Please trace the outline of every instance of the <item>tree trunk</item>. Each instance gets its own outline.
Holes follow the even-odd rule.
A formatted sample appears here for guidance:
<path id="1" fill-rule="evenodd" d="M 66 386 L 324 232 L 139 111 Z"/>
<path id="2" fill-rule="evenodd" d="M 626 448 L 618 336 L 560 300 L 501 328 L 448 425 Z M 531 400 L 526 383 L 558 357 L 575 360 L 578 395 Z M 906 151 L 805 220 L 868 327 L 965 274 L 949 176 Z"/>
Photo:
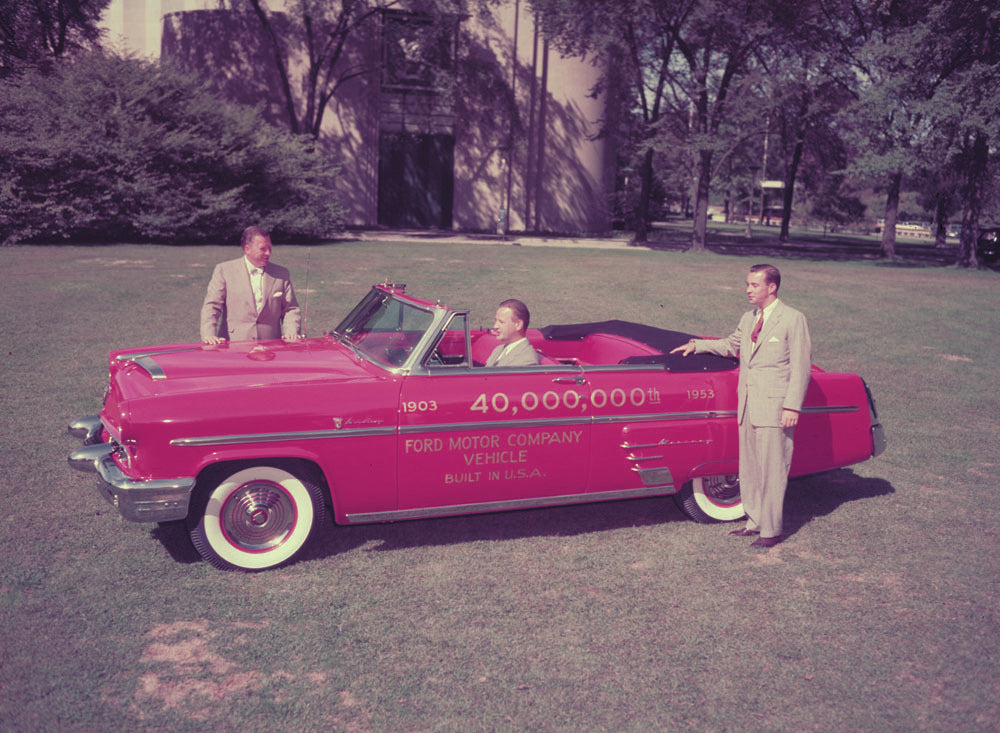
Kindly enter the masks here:
<path id="1" fill-rule="evenodd" d="M 978 131 L 973 133 L 972 141 L 966 141 L 967 156 L 966 179 L 964 186 L 962 227 L 957 265 L 962 267 L 975 268 L 979 266 L 976 245 L 979 234 L 979 219 L 982 207 L 982 196 L 985 180 L 989 153 L 986 136 Z"/>
<path id="2" fill-rule="evenodd" d="M 692 251 L 707 251 L 707 215 L 712 156 L 711 151 L 703 150 L 699 152 L 699 165 L 693 216 Z"/>
<path id="3" fill-rule="evenodd" d="M 647 242 L 650 217 L 650 203 L 653 174 L 653 149 L 648 149 L 645 154 L 642 161 L 640 171 L 640 192 L 635 215 L 635 242 Z"/>
<path id="4" fill-rule="evenodd" d="M 765 225 L 767 198 L 766 190 L 764 183 L 768 178 L 769 129 L 770 125 L 770 115 L 767 115 L 765 121 L 765 127 L 763 145 L 763 155 L 761 172 L 760 206 L 759 222 L 760 227 Z"/>
<path id="5" fill-rule="evenodd" d="M 887 194 L 885 215 L 881 246 L 881 257 L 895 259 L 895 254 L 896 232 L 895 232 L 899 209 L 902 172 L 896 171 L 890 175 L 889 189 Z"/>
<path id="6" fill-rule="evenodd" d="M 290 79 L 281 44 L 277 33 L 270 22 L 266 11 L 262 6 L 259 0 L 250 0 L 255 14 L 270 43 L 275 68 L 279 75 L 290 132 L 296 134 L 300 133 L 300 126 L 296 111 L 295 102 Z"/>
<path id="7" fill-rule="evenodd" d="M 779 241 L 786 244 L 789 240 L 790 234 L 790 218 L 792 210 L 794 187 L 798 169 L 803 154 L 804 144 L 803 136 L 799 135 L 796 140 L 791 161 L 787 171 L 784 183 L 782 217 Z"/>
<path id="8" fill-rule="evenodd" d="M 943 248 L 947 246 L 946 241 L 946 231 L 947 209 L 946 199 L 944 195 L 938 194 L 936 201 L 935 219 L 936 223 L 935 236 L 935 248 Z"/>

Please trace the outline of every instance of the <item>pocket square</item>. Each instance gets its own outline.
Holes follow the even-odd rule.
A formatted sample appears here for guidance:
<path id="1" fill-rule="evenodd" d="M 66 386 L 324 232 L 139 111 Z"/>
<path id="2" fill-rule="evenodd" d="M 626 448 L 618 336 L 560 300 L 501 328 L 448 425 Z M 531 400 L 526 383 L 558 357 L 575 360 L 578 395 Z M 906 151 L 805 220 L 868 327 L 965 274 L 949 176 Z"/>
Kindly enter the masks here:
<path id="1" fill-rule="evenodd" d="M 768 343 L 775 343 L 780 341 L 780 339 L 774 336 L 772 336 L 768 341 Z"/>

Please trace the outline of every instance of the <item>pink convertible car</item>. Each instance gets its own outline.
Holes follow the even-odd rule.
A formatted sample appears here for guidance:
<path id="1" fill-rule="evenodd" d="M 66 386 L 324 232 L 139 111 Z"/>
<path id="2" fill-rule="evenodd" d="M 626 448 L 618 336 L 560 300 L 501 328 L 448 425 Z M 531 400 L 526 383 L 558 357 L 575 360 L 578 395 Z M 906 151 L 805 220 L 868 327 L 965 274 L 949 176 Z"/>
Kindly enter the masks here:
<path id="1" fill-rule="evenodd" d="M 684 514 L 699 522 L 736 520 L 743 516 L 737 477 L 736 362 L 712 355 L 672 356 L 667 353 L 691 335 L 623 321 L 550 326 L 528 331 L 529 340 L 543 356 L 540 366 L 488 369 L 483 364 L 497 342 L 489 331 L 470 328 L 469 312 L 410 296 L 401 285 L 377 284 L 332 333 L 292 344 L 279 341 L 173 345 L 116 351 L 109 355 L 110 378 L 100 414 L 76 420 L 69 429 L 85 443 L 68 457 L 73 467 L 98 473 L 100 490 L 125 519 L 152 522 L 184 520 L 195 548 L 217 568 L 260 570 L 291 561 L 330 512 L 337 524 L 370 523 L 672 494 Z M 860 376 L 814 370 L 797 432 L 793 477 L 861 463 L 886 446 L 871 394 Z"/>

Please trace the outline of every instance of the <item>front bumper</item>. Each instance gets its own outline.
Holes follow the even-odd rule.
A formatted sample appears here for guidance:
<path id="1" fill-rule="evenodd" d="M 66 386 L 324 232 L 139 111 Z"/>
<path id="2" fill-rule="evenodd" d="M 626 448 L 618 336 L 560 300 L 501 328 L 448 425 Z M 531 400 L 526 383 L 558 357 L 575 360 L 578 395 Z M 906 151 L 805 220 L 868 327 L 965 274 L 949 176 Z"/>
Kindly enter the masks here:
<path id="1" fill-rule="evenodd" d="M 94 420 L 100 421 L 95 416 L 81 419 L 70 424 L 69 429 L 74 435 L 84 438 L 85 444 L 70 454 L 68 461 L 71 467 L 86 472 L 95 472 L 99 475 L 98 487 L 99 493 L 116 508 L 124 519 L 143 522 L 163 522 L 183 519 L 187 516 L 190 499 L 195 483 L 195 478 L 137 480 L 126 476 L 112 458 L 114 448 L 111 444 L 94 442 L 94 436 L 99 434 L 99 428 L 95 429 Z"/>

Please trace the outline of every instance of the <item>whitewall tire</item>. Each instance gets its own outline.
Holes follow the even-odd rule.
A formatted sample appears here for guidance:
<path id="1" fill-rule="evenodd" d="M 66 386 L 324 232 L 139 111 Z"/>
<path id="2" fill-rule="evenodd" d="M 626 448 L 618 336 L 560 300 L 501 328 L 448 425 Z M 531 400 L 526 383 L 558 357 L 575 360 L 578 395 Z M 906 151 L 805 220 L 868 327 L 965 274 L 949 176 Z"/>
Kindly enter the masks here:
<path id="1" fill-rule="evenodd" d="M 202 557 L 214 566 L 225 569 L 260 570 L 272 568 L 289 561 L 304 547 L 324 513 L 322 491 L 318 486 L 286 470 L 273 466 L 255 466 L 239 470 L 224 478 L 213 487 L 208 487 L 199 504 L 202 509 L 189 518 L 189 531 L 192 542 Z"/>

